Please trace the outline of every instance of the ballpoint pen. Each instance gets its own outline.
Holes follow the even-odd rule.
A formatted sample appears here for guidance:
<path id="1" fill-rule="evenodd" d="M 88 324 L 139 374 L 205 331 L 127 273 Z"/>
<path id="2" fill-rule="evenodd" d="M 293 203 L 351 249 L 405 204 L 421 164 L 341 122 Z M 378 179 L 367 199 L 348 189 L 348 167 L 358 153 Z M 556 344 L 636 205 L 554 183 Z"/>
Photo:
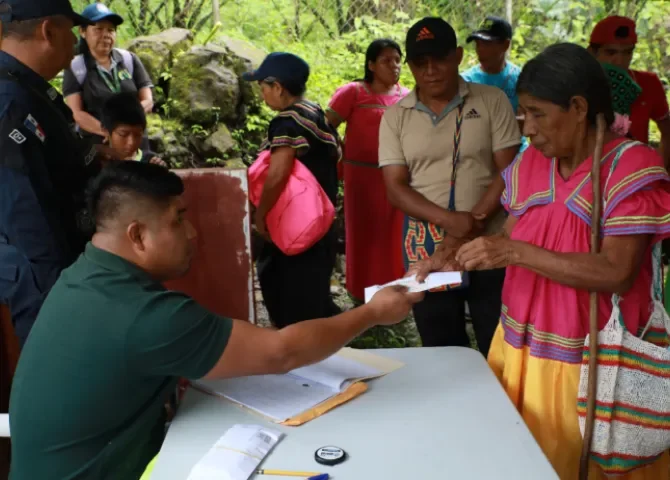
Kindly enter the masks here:
<path id="1" fill-rule="evenodd" d="M 256 474 L 263 475 L 285 476 L 298 477 L 307 477 L 308 480 L 328 480 L 330 475 L 316 472 L 286 471 L 282 470 L 260 469 L 256 471 Z"/>

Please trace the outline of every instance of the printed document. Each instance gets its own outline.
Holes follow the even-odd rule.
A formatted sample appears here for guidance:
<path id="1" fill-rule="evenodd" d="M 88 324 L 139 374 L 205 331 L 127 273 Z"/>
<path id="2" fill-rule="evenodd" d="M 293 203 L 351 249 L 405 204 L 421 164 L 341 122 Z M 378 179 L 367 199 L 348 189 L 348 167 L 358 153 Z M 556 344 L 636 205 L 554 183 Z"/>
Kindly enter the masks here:
<path id="1" fill-rule="evenodd" d="M 264 375 L 234 378 L 221 380 L 208 380 L 195 382 L 195 386 L 210 393 L 222 396 L 253 410 L 278 423 L 287 420 L 312 408 L 347 389 L 354 382 L 379 377 L 389 373 L 403 366 L 401 362 L 386 358 L 361 350 L 345 348 L 336 354 L 316 364 L 296 369 L 285 375 Z"/>

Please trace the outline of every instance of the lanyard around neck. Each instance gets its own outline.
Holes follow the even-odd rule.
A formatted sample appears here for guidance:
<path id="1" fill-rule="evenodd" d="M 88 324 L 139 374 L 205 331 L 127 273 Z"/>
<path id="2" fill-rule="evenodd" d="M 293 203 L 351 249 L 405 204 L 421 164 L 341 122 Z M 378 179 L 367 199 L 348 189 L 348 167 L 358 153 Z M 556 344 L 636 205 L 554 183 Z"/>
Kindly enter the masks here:
<path id="1" fill-rule="evenodd" d="M 457 167 L 460 161 L 461 126 L 462 126 L 464 107 L 464 99 L 458 106 L 456 121 L 456 126 L 454 134 L 453 144 L 452 167 L 452 173 L 450 189 L 449 210 L 455 211 L 455 187 L 456 183 Z"/>
<path id="2" fill-rule="evenodd" d="M 109 89 L 114 93 L 120 93 L 121 89 L 119 77 L 118 72 L 117 65 L 114 65 L 111 69 L 111 73 L 99 67 L 98 69 L 104 82 Z"/>

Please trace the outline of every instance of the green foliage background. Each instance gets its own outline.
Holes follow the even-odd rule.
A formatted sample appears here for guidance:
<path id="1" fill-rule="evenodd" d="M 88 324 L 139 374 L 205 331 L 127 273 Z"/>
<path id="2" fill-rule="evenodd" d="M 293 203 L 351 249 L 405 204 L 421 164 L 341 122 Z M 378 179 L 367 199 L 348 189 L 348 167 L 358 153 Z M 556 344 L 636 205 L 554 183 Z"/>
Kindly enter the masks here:
<path id="1" fill-rule="evenodd" d="M 381 37 L 393 38 L 403 45 L 405 32 L 415 20 L 426 15 L 440 15 L 454 26 L 461 41 L 489 14 L 505 16 L 505 0 L 219 0 L 221 24 L 216 33 L 248 40 L 267 51 L 289 51 L 300 55 L 310 63 L 313 72 L 308 87 L 308 96 L 313 100 L 325 105 L 338 86 L 362 76 L 365 49 L 371 40 Z M 639 41 L 634 58 L 634 67 L 655 71 L 667 82 L 670 70 L 670 1 L 658 0 L 513 0 L 514 43 L 509 58 L 520 66 L 553 42 L 568 41 L 586 46 L 590 32 L 595 22 L 610 13 L 631 16 L 637 20 Z M 194 31 L 198 43 L 212 37 L 212 0 L 112 0 L 104 3 L 127 19 L 118 32 L 120 46 L 135 36 L 153 33 L 172 26 L 189 28 Z M 269 111 L 248 118 L 250 131 L 262 130 L 269 118 Z M 467 48 L 463 68 L 476 64 L 473 48 Z M 413 83 L 408 69 L 404 69 L 401 80 L 404 85 L 411 87 Z M 82 9 L 89 3 L 82 0 L 73 0 L 74 9 Z"/>
<path id="2" fill-rule="evenodd" d="M 246 40 L 266 51 L 288 51 L 300 55 L 310 64 L 312 72 L 308 86 L 308 98 L 325 106 L 337 87 L 362 76 L 365 50 L 371 41 L 381 37 L 394 39 L 403 45 L 406 31 L 413 22 L 426 15 L 443 17 L 453 25 L 462 43 L 487 15 L 506 16 L 506 0 L 106 0 L 106 4 L 126 19 L 118 33 L 118 43 L 121 47 L 134 37 L 154 33 L 173 26 L 192 29 L 197 43 L 205 43 L 220 34 Z M 591 30 L 597 21 L 609 14 L 621 14 L 637 19 L 639 41 L 634 55 L 633 68 L 655 71 L 667 84 L 670 74 L 670 0 L 512 0 L 512 17 L 515 30 L 510 60 L 520 66 L 552 43 L 569 41 L 586 46 Z M 414 322 L 410 319 L 394 328 L 377 327 L 356 340 L 352 345 L 364 348 L 416 346 L 419 342 Z M 231 132 L 240 145 L 240 154 L 252 158 L 272 115 L 266 108 L 248 117 L 244 128 Z M 463 70 L 476 64 L 474 49 L 466 45 L 466 56 L 462 64 Z M 218 1 L 220 6 L 220 25 L 215 25 L 212 17 L 213 1 Z M 413 82 L 409 70 L 405 67 L 400 80 L 404 86 L 413 87 Z M 74 0 L 72 5 L 80 12 L 89 2 Z M 170 117 L 169 101 L 161 112 L 164 121 Z M 659 135 L 652 125 L 652 141 L 658 141 Z"/>

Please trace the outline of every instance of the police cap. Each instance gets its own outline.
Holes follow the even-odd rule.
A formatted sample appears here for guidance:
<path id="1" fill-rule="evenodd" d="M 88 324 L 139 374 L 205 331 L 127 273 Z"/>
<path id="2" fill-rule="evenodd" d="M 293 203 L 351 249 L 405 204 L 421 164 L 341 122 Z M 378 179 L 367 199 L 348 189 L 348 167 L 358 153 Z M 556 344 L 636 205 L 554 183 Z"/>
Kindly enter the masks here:
<path id="1" fill-rule="evenodd" d="M 64 16 L 72 20 L 75 26 L 88 25 L 92 23 L 74 11 L 69 0 L 0 0 L 0 21 L 4 23 L 15 21 L 23 21 L 55 16 Z"/>

